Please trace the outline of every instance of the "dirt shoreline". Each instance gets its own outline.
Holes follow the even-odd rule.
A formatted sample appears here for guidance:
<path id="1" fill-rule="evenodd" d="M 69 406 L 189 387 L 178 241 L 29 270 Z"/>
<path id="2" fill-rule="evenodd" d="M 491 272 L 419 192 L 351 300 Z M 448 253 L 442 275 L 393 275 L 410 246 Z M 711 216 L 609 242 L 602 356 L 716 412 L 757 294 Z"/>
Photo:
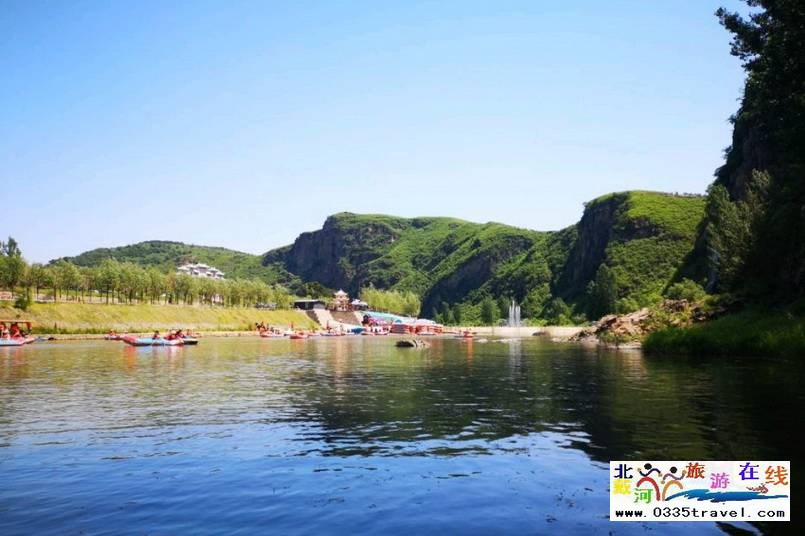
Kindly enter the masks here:
<path id="1" fill-rule="evenodd" d="M 444 334 L 448 336 L 466 330 L 470 330 L 478 336 L 493 336 L 511 338 L 526 338 L 534 336 L 543 336 L 558 340 L 566 340 L 580 331 L 583 328 L 562 326 L 526 327 L 503 327 L 475 326 L 473 327 L 451 328 Z M 87 334 L 77 333 L 52 333 L 50 334 L 37 334 L 33 336 L 57 340 L 105 340 L 106 333 Z M 254 331 L 223 330 L 219 331 L 200 331 L 195 331 L 202 338 L 214 337 L 218 338 L 235 337 L 259 337 L 258 333 Z M 133 332 L 129 334 L 147 336 L 151 333 L 143 332 Z"/>
<path id="2" fill-rule="evenodd" d="M 71 334 L 57 333 L 55 334 L 40 334 L 32 335 L 38 338 L 45 338 L 51 340 L 105 340 L 106 334 Z M 203 332 L 198 332 L 199 338 L 220 337 L 250 337 L 248 336 L 258 337 L 257 332 L 251 331 L 217 331 L 209 332 L 205 331 Z M 130 333 L 134 335 L 150 336 L 150 334 L 142 333 Z"/>

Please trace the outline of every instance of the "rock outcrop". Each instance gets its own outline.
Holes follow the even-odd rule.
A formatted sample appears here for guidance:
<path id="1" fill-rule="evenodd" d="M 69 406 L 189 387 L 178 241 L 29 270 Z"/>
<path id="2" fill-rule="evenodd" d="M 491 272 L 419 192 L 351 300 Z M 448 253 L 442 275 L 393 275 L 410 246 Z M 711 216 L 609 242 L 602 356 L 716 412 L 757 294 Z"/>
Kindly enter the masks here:
<path id="1" fill-rule="evenodd" d="M 418 339 L 404 339 L 396 342 L 395 346 L 399 348 L 427 348 L 431 346 L 428 342 Z"/>
<path id="2" fill-rule="evenodd" d="M 650 308 L 644 308 L 624 315 L 606 315 L 589 327 L 585 328 L 567 340 L 583 342 L 628 343 L 638 342 L 651 332 L 661 328 L 689 325 L 693 323 L 709 320 L 735 310 L 740 306 L 737 302 L 732 302 L 706 306 L 700 302 L 691 302 L 685 299 L 675 300 L 666 299 L 658 306 Z"/>

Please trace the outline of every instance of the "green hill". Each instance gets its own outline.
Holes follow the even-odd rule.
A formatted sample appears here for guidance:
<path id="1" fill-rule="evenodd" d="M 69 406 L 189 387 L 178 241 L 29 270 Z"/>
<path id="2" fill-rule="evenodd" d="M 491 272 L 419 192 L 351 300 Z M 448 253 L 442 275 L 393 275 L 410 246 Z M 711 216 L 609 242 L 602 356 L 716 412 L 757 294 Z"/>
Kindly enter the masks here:
<path id="1" fill-rule="evenodd" d="M 301 234 L 292 244 L 259 256 L 217 247 L 205 247 L 165 241 L 149 241 L 122 247 L 97 249 L 66 259 L 81 266 L 96 266 L 108 257 L 169 271 L 185 261 L 203 262 L 223 270 L 228 278 L 259 278 L 269 283 L 282 283 L 301 295 L 306 292 L 305 281 L 332 289 L 342 288 L 355 295 L 364 287 L 415 292 L 422 299 L 422 315 L 453 309 L 467 321 L 478 322 L 482 303 L 494 299 L 499 312 L 511 298 L 522 304 L 523 316 L 565 322 L 615 311 L 627 311 L 658 301 L 691 251 L 704 210 L 704 198 L 639 191 L 608 194 L 586 204 L 580 223 L 557 232 L 530 231 L 498 223 L 476 223 L 444 217 L 403 218 L 394 216 L 341 213 L 328 217 L 320 230 Z"/>
<path id="2" fill-rule="evenodd" d="M 638 191 L 611 194 L 588 203 L 579 224 L 557 232 L 538 232 L 495 223 L 480 224 L 449 218 L 403 218 L 381 215 L 337 214 L 327 218 L 321 230 L 302 234 L 292 245 L 269 252 L 263 258 L 264 265 L 283 269 L 307 281 L 315 281 L 331 288 L 344 288 L 353 294 L 368 284 L 382 289 L 411 290 L 422 296 L 423 314 L 429 315 L 446 305 L 460 304 L 471 317 L 478 314 L 480 303 L 487 298 L 512 298 L 524 304 L 523 314 L 534 317 L 556 316 L 553 309 L 564 306 L 555 299 L 560 298 L 577 312 L 594 316 L 611 310 L 637 307 L 658 300 L 692 247 L 698 222 L 703 218 L 704 198 Z"/>
<path id="3" fill-rule="evenodd" d="M 577 227 L 578 238 L 569 253 L 568 260 L 556 284 L 557 294 L 569 302 L 576 304 L 590 316 L 595 317 L 612 311 L 627 312 L 658 301 L 664 289 L 674 280 L 694 244 L 698 225 L 704 215 L 705 199 L 701 196 L 681 196 L 647 191 L 632 191 L 606 195 L 589 202 Z"/>
<path id="4" fill-rule="evenodd" d="M 267 253 L 262 261 L 267 265 L 280 265 L 305 280 L 316 281 L 332 288 L 343 288 L 353 293 L 368 285 L 386 289 L 412 290 L 424 296 L 437 281 L 450 276 L 460 267 L 477 258 L 492 259 L 497 264 L 526 251 L 546 234 L 516 228 L 496 223 L 479 224 L 456 219 L 431 217 L 410 219 L 381 215 L 364 215 L 341 213 L 328 217 L 321 230 L 303 234 L 290 246 Z"/>
<path id="5" fill-rule="evenodd" d="M 223 271 L 227 278 L 258 278 L 269 283 L 282 283 L 287 284 L 297 281 L 294 277 L 277 266 L 263 266 L 260 256 L 219 247 L 200 246 L 168 241 L 147 241 L 125 246 L 94 249 L 73 257 L 62 258 L 79 266 L 97 267 L 105 259 L 113 258 L 121 262 L 131 262 L 144 267 L 154 266 L 166 272 L 175 270 L 178 265 L 188 262 L 199 262 L 211 265 Z M 57 259 L 51 262 L 56 262 L 63 259 Z"/>

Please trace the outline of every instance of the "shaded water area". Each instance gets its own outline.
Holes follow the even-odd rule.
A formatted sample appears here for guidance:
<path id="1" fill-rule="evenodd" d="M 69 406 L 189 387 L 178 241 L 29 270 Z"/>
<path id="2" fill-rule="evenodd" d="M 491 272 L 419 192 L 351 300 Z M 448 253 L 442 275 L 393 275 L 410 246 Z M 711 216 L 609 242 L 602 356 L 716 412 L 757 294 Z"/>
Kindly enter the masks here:
<path id="1" fill-rule="evenodd" d="M 659 528 L 662 534 L 719 534 L 723 528 L 711 522 L 648 524 L 608 521 L 608 460 L 613 459 L 791 459 L 803 449 L 791 445 L 805 406 L 798 363 L 763 360 L 648 358 L 635 351 L 618 353 L 531 339 L 482 343 L 439 338 L 427 350 L 395 349 L 390 337 L 297 340 L 203 339 L 199 346 L 182 348 L 133 348 L 105 341 L 43 343 L 0 350 L 0 534 L 107 533 L 428 533 L 642 534 Z"/>

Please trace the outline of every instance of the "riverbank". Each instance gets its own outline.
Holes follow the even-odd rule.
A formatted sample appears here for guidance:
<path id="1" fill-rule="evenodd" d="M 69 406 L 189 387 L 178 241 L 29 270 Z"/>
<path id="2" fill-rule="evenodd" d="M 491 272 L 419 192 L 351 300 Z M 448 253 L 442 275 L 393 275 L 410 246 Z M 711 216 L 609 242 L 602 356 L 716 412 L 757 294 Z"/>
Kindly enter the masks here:
<path id="1" fill-rule="evenodd" d="M 138 304 L 134 305 L 67 303 L 32 304 L 27 311 L 21 311 L 6 304 L 0 306 L 0 319 L 9 320 L 32 321 L 35 334 L 60 335 L 64 334 L 77 335 L 105 334 L 111 330 L 121 332 L 144 333 L 156 330 L 184 329 L 209 333 L 225 333 L 252 332 L 255 322 L 263 322 L 268 325 L 287 326 L 292 325 L 304 329 L 314 329 L 318 326 L 304 312 L 293 310 L 268 311 L 251 308 L 231 308 L 203 306 Z"/>
<path id="2" fill-rule="evenodd" d="M 506 338 L 526 338 L 534 336 L 543 336 L 555 340 L 568 340 L 582 329 L 581 327 L 563 326 L 527 327 L 492 327 L 483 326 L 467 328 L 478 336 L 486 336 Z M 47 337 L 51 336 L 59 340 L 103 340 L 108 332 L 108 330 L 95 333 L 85 333 L 55 332 L 50 331 L 46 332 L 37 332 L 38 335 Z M 203 330 L 204 337 L 258 337 L 257 331 L 251 329 L 241 330 Z M 443 336 L 449 338 L 459 331 L 449 331 Z M 122 333 L 127 332 L 135 333 L 134 330 L 115 330 Z M 321 327 L 317 325 L 312 328 L 307 327 L 303 329 L 317 329 Z M 141 333 L 147 333 L 151 330 L 141 330 Z M 302 324 L 293 324 L 297 326 Z"/>
<path id="3" fill-rule="evenodd" d="M 672 327 L 659 330 L 648 335 L 643 344 L 646 353 L 663 354 L 715 355 L 786 357 L 805 356 L 805 311 L 801 305 L 795 308 L 771 310 L 758 308 L 728 315 L 712 320 L 683 327 Z"/>
<path id="4" fill-rule="evenodd" d="M 478 326 L 466 328 L 478 335 L 506 337 L 519 337 L 542 336 L 564 339 L 572 337 L 584 329 L 583 327 L 575 326 L 546 326 L 534 327 L 525 326 L 519 327 L 497 326 Z M 458 328 L 450 327 L 446 329 L 454 330 Z"/>

